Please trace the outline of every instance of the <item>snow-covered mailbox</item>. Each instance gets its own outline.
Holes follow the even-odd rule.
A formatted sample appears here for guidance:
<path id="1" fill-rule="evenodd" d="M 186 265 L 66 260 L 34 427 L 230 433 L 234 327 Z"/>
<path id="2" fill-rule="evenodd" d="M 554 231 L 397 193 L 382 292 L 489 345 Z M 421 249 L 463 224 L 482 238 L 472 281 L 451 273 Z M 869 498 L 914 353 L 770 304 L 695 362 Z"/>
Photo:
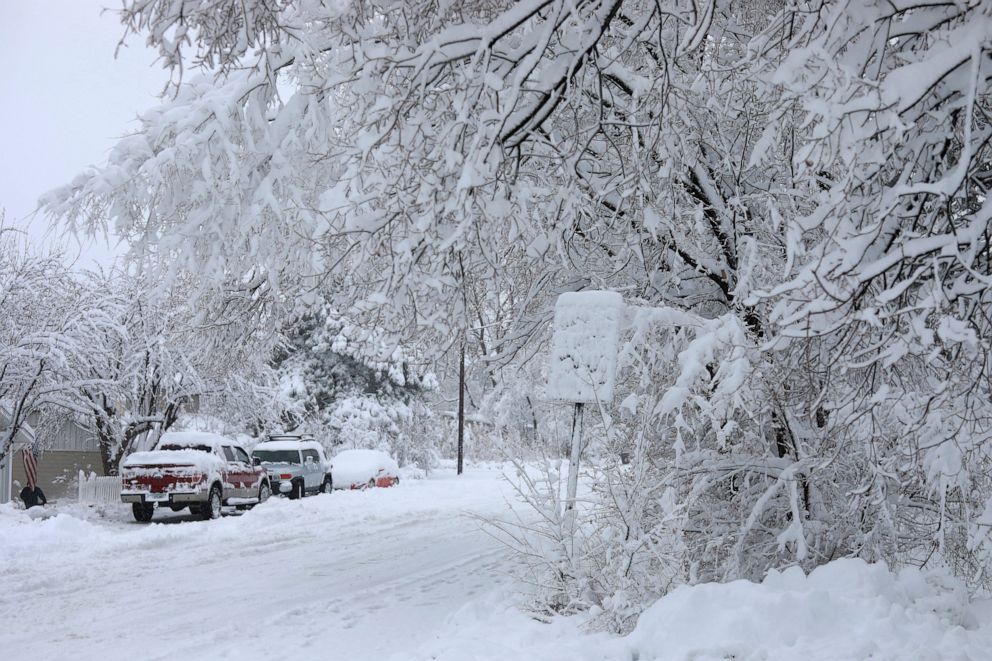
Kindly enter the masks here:
<path id="1" fill-rule="evenodd" d="M 552 352 L 549 368 L 549 380 L 546 392 L 549 399 L 574 404 L 572 433 L 567 492 L 566 509 L 574 510 L 579 462 L 583 448 L 581 434 L 583 405 L 587 403 L 599 404 L 612 401 L 616 374 L 619 339 L 626 308 L 620 293 L 603 291 L 586 291 L 561 294 L 556 303 L 553 329 Z"/>

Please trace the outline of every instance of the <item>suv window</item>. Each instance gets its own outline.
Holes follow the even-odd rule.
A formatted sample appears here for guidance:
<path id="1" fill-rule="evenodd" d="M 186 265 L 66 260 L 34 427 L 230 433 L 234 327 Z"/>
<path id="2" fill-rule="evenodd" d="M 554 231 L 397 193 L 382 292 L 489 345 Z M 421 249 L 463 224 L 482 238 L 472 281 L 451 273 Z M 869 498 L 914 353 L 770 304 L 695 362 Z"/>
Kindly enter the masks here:
<path id="1" fill-rule="evenodd" d="M 317 451 L 313 449 L 306 449 L 302 451 L 305 462 L 309 460 L 313 462 L 319 464 L 321 460 Z"/>
<path id="2" fill-rule="evenodd" d="M 233 447 L 238 461 L 250 465 L 253 463 L 245 450 L 239 447 Z"/>
<path id="3" fill-rule="evenodd" d="M 233 450 L 230 446 L 224 445 L 226 446 L 222 446 L 225 458 L 230 462 L 234 462 L 237 461 L 236 457 Z"/>
<path id="4" fill-rule="evenodd" d="M 276 463 L 299 464 L 300 460 L 299 453 L 295 450 L 277 450 L 257 449 L 252 453 L 262 461 L 269 463 Z"/>

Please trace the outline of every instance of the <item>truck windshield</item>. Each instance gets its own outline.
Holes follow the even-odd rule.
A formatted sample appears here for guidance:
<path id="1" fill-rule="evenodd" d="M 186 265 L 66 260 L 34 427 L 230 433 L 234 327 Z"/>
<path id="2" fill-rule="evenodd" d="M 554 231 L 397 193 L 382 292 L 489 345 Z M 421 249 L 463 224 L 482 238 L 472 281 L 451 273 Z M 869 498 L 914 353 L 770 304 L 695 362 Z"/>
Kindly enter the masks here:
<path id="1" fill-rule="evenodd" d="M 294 450 L 264 450 L 260 449 L 254 451 L 253 455 L 265 463 L 277 463 L 300 464 L 300 459 L 299 452 Z"/>
<path id="2" fill-rule="evenodd" d="M 162 445 L 157 449 L 167 451 L 172 451 L 195 450 L 205 452 L 212 452 L 212 447 L 205 445 L 199 445 L 193 444 L 189 445 L 173 444 L 168 444 Z"/>

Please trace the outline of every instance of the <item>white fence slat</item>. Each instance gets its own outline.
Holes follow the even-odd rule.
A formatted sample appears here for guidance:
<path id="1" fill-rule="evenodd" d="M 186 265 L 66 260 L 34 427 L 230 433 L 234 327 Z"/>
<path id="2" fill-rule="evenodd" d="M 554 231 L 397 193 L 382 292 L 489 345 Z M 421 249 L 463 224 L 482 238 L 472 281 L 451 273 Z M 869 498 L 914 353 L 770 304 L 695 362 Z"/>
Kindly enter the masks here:
<path id="1" fill-rule="evenodd" d="M 92 473 L 87 477 L 83 470 L 79 470 L 78 502 L 85 504 L 108 504 L 120 502 L 120 494 L 122 487 L 122 482 L 120 476 L 108 476 L 102 477 Z"/>

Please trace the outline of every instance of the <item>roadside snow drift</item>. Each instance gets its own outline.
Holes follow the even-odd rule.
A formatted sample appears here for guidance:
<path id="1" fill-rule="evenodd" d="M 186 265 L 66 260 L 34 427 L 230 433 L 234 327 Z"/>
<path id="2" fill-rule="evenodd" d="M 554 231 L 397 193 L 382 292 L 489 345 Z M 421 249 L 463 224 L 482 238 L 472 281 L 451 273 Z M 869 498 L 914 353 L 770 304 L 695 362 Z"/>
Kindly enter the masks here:
<path id="1" fill-rule="evenodd" d="M 449 632 L 423 650 L 420 658 L 441 661 L 478 661 L 513 658 L 553 661 L 798 661 L 984 661 L 992 658 L 992 608 L 987 600 L 969 604 L 966 593 L 957 582 L 944 576 L 907 569 L 895 575 L 883 565 L 870 565 L 860 560 L 838 560 L 804 575 L 799 568 L 769 575 L 761 584 L 744 581 L 721 584 L 712 583 L 678 588 L 643 613 L 633 633 L 618 639 L 602 633 L 581 633 L 583 618 L 560 618 L 545 626 L 511 608 L 512 597 L 505 594 L 504 606 L 469 604 L 449 622 Z"/>
<path id="2" fill-rule="evenodd" d="M 771 574 L 760 584 L 738 581 L 727 584 L 707 584 L 677 589 L 645 612 L 627 642 L 641 659 L 727 659 L 802 660 L 909 659 L 920 661 L 932 659 L 992 659 L 992 628 L 969 611 L 966 591 L 956 582 L 910 569 L 893 575 L 884 565 L 870 565 L 860 560 L 837 560 L 806 575 L 798 568 Z"/>

